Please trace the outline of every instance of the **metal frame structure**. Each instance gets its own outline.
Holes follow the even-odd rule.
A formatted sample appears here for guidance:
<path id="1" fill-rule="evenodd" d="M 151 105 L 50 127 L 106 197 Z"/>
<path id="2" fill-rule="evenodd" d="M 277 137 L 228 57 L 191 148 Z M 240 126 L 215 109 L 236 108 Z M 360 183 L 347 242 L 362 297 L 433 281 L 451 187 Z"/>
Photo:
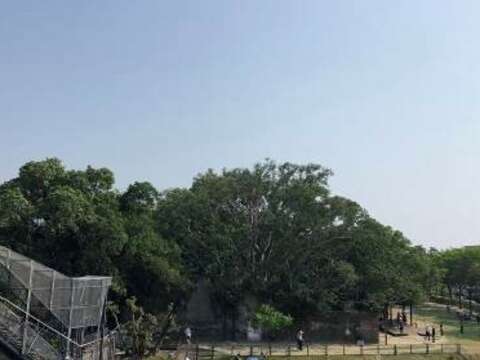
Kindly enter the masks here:
<path id="1" fill-rule="evenodd" d="M 108 291 L 111 284 L 111 277 L 100 276 L 68 277 L 48 267 L 0 245 L 0 341 L 12 346 L 18 353 L 24 357 L 35 354 L 35 358 L 85 358 L 86 352 L 90 351 L 88 358 L 93 360 L 103 356 L 103 348 L 91 352 L 92 344 L 96 344 L 93 348 L 98 348 L 99 343 L 108 344 L 101 336 L 101 328 Z M 11 322 L 21 323 L 21 328 L 12 326 Z M 43 345 L 38 349 L 38 343 Z M 42 346 L 44 351 L 42 355 Z"/>

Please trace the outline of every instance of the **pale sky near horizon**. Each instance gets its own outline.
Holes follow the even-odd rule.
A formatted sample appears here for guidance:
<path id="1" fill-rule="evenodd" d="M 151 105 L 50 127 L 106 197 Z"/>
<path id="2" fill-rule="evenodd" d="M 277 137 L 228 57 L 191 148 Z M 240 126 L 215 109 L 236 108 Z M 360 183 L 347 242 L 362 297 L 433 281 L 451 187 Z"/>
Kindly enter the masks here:
<path id="1" fill-rule="evenodd" d="M 83 168 L 88 164 L 113 169 L 120 189 L 135 181 L 150 181 L 160 189 L 189 185 L 194 175 L 209 168 L 244 167 L 268 157 L 280 162 L 320 163 L 336 172 L 330 183 L 333 191 L 359 202 L 377 219 L 404 232 L 416 244 L 441 248 L 479 243 L 480 235 L 480 170 L 479 164 L 480 106 L 480 1 L 316 1 L 251 0 L 233 1 L 55 1 L 5 1 L 0 3 L 0 182 L 16 176 L 19 167 L 27 161 L 57 156 L 70 168 Z"/>

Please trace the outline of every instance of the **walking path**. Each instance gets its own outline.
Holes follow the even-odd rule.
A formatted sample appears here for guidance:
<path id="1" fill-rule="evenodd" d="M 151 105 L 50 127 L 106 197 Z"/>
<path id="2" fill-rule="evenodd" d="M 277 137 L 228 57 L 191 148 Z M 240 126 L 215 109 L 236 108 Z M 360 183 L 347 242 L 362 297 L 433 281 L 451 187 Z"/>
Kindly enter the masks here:
<path id="1" fill-rule="evenodd" d="M 296 350 L 295 344 L 283 343 L 267 344 L 231 343 L 227 342 L 215 345 L 215 354 L 240 354 L 245 356 L 251 353 L 258 355 L 262 354 L 285 355 L 291 352 L 291 355 L 325 355 L 327 351 L 329 355 L 376 355 L 380 354 L 387 355 L 412 353 L 416 354 L 435 353 L 457 353 L 457 343 L 461 345 L 462 354 L 480 354 L 480 326 L 474 321 L 464 321 L 464 334 L 460 334 L 460 323 L 456 313 L 466 309 L 460 309 L 456 306 L 451 306 L 449 312 L 446 305 L 435 303 L 426 303 L 416 308 L 413 319 L 414 326 L 408 326 L 403 330 L 408 334 L 404 336 L 387 336 L 387 345 L 385 345 L 385 337 L 384 333 L 379 333 L 379 344 L 362 347 L 354 345 L 332 344 L 310 344 L 301 351 Z M 419 332 L 424 334 L 426 326 L 436 327 L 436 343 L 426 340 L 424 336 L 417 335 Z M 203 345 L 201 349 L 201 360 L 211 359 L 211 345 Z M 187 354 L 191 360 L 193 355 L 184 350 L 179 352 L 181 356 L 176 360 L 184 358 Z M 444 336 L 440 336 L 440 323 L 444 324 Z M 402 309 L 394 309 L 395 314 Z"/>
<path id="2" fill-rule="evenodd" d="M 460 308 L 456 306 L 450 306 L 450 311 L 447 311 L 447 306 L 442 304 L 434 303 L 426 303 L 416 309 L 414 314 L 413 323 L 417 325 L 409 328 L 409 336 L 397 337 L 388 336 L 388 344 L 404 345 L 409 344 L 432 344 L 432 341 L 426 341 L 425 337 L 418 335 L 418 332 L 424 333 L 426 326 L 436 327 L 436 344 L 460 344 L 467 352 L 472 353 L 480 354 L 480 325 L 475 321 L 464 321 L 464 333 L 460 334 L 460 320 L 458 319 L 457 312 L 468 312 L 468 310 Z M 444 336 L 440 336 L 439 328 L 441 323 L 444 325 Z M 473 312 L 474 318 L 477 314 Z M 382 344 L 382 338 L 380 337 Z"/>

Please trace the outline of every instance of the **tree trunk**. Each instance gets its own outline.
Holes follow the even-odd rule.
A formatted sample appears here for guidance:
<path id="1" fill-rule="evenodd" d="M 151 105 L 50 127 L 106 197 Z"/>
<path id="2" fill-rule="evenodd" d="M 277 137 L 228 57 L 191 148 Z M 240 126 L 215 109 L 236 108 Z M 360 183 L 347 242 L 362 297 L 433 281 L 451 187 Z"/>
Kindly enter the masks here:
<path id="1" fill-rule="evenodd" d="M 232 341 L 235 341 L 236 339 L 236 309 L 233 309 L 232 312 L 232 320 L 231 335 Z"/>
<path id="2" fill-rule="evenodd" d="M 177 300 L 173 305 L 166 317 L 165 323 L 164 324 L 160 332 L 160 334 L 157 340 L 154 345 L 155 352 L 163 343 L 163 341 L 167 334 L 172 324 L 174 316 L 176 312 L 176 310 L 180 302 Z"/>
<path id="3" fill-rule="evenodd" d="M 413 305 L 411 302 L 409 306 L 410 308 L 410 326 L 414 325 L 413 324 Z"/>
<path id="4" fill-rule="evenodd" d="M 473 312 L 472 307 L 472 293 L 471 289 L 468 290 L 469 302 L 469 313 L 471 317 Z"/>
<path id="5" fill-rule="evenodd" d="M 449 298 L 449 305 L 450 307 L 453 303 L 453 298 L 452 289 L 450 285 L 447 285 L 448 292 Z"/>
<path id="6" fill-rule="evenodd" d="M 461 287 L 459 287 L 458 292 L 458 304 L 460 309 L 463 309 L 462 294 L 463 288 Z"/>
<path id="7" fill-rule="evenodd" d="M 389 316 L 388 305 L 389 304 L 385 304 L 384 306 L 383 313 L 383 317 L 384 321 L 387 321 Z"/>
<path id="8" fill-rule="evenodd" d="M 222 337 L 224 341 L 226 340 L 227 336 L 227 318 L 228 314 L 226 309 L 224 306 L 222 313 L 223 317 L 222 322 Z"/>

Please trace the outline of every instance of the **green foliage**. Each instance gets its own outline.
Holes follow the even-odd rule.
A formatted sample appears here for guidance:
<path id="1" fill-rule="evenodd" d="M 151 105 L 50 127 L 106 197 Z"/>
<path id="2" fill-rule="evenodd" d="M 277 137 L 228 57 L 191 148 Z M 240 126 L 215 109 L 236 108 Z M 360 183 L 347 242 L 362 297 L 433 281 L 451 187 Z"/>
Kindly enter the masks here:
<path id="1" fill-rule="evenodd" d="M 462 287 L 473 286 L 478 285 L 480 276 L 480 248 L 474 247 L 469 248 L 463 248 L 447 250 L 438 255 L 438 263 L 443 269 L 445 283 L 451 286 Z"/>
<path id="2" fill-rule="evenodd" d="M 131 338 L 131 345 L 127 351 L 136 358 L 140 359 L 148 355 L 154 347 L 154 333 L 158 326 L 157 318 L 151 314 L 146 314 L 142 308 L 143 307 L 138 306 L 135 298 L 131 298 L 126 301 L 130 315 L 130 319 L 126 324 L 127 335 L 130 340 Z"/>
<path id="3" fill-rule="evenodd" d="M 210 170 L 197 176 L 189 189 L 173 189 L 160 194 L 149 182 L 135 182 L 122 193 L 114 189 L 114 175 L 109 169 L 88 167 L 84 170 L 66 170 L 58 158 L 30 162 L 21 167 L 18 177 L 0 185 L 0 243 L 72 276 L 96 273 L 114 276 L 113 299 L 119 303 L 119 316 L 133 310 L 136 303 L 127 306 L 126 299 L 135 295 L 142 310 L 157 315 L 186 300 L 190 289 L 200 278 L 207 280 L 213 291 L 213 297 L 223 315 L 235 318 L 238 305 L 251 295 L 264 304 L 275 304 L 278 309 L 299 319 L 321 311 L 341 310 L 353 307 L 378 311 L 389 303 L 418 303 L 434 290 L 442 276 L 448 284 L 471 287 L 476 280 L 475 275 L 462 278 L 461 273 L 477 274 L 476 257 L 462 257 L 469 266 L 459 264 L 458 254 L 442 255 L 430 253 L 419 247 L 413 247 L 403 234 L 379 223 L 354 201 L 331 194 L 327 183 L 332 171 L 316 164 L 301 165 L 289 163 L 278 164 L 268 160 L 249 169 L 227 169 L 219 173 Z"/>
<path id="4" fill-rule="evenodd" d="M 141 305 L 155 312 L 161 312 L 173 301 L 177 301 L 188 287 L 188 280 L 184 276 L 179 257 L 179 248 L 174 243 L 161 237 L 156 229 L 154 214 L 158 193 L 150 183 L 134 183 L 122 194 L 113 189 L 114 179 L 113 173 L 106 168 L 96 169 L 90 166 L 84 171 L 67 171 L 58 159 L 26 163 L 20 170 L 18 177 L 0 185 L 0 239 L 1 243 L 71 276 L 94 274 L 114 276 L 114 298 L 124 304 L 127 294 L 137 296 Z"/>
<path id="5" fill-rule="evenodd" d="M 273 337 L 277 333 L 281 330 L 290 327 L 293 323 L 293 319 L 290 315 L 286 315 L 269 305 L 263 305 L 259 306 L 259 309 L 255 312 L 253 320 L 254 325 L 260 328 L 265 331 Z"/>
<path id="6" fill-rule="evenodd" d="M 230 313 L 248 295 L 255 295 L 261 302 L 278 304 L 279 308 L 293 314 L 297 319 L 320 311 L 341 310 L 352 305 L 359 308 L 379 310 L 387 304 L 422 301 L 430 285 L 427 280 L 432 266 L 424 249 L 413 247 L 401 233 L 383 225 L 371 218 L 363 208 L 351 200 L 331 195 L 327 185 L 331 171 L 318 165 L 277 164 L 269 160 L 248 169 L 224 170 L 220 175 L 210 170 L 196 177 L 190 190 L 175 190 L 164 193 L 158 204 L 158 225 L 163 237 L 174 240 L 180 246 L 184 264 L 193 278 L 202 277 L 209 280 L 215 292 L 215 299 L 223 310 Z"/>
<path id="7" fill-rule="evenodd" d="M 125 325 L 127 338 L 131 341 L 127 344 L 127 353 L 134 358 L 141 359 L 145 357 L 155 355 L 164 342 L 168 337 L 171 329 L 175 326 L 174 308 L 171 304 L 165 312 L 156 314 L 146 313 L 142 307 L 137 304 L 137 299 L 133 297 L 126 300 L 128 319 Z M 111 304 L 109 308 L 110 312 L 116 317 L 119 311 L 115 304 Z"/>
<path id="8" fill-rule="evenodd" d="M 448 290 L 449 304 L 453 304 L 455 295 L 458 299 L 458 305 L 463 308 L 463 297 L 466 293 L 471 300 L 476 293 L 477 295 L 477 301 L 480 287 L 480 247 L 466 247 L 464 248 L 452 249 L 441 252 L 435 254 L 434 261 L 438 268 L 444 284 Z M 471 302 L 470 307 L 471 310 Z"/>

